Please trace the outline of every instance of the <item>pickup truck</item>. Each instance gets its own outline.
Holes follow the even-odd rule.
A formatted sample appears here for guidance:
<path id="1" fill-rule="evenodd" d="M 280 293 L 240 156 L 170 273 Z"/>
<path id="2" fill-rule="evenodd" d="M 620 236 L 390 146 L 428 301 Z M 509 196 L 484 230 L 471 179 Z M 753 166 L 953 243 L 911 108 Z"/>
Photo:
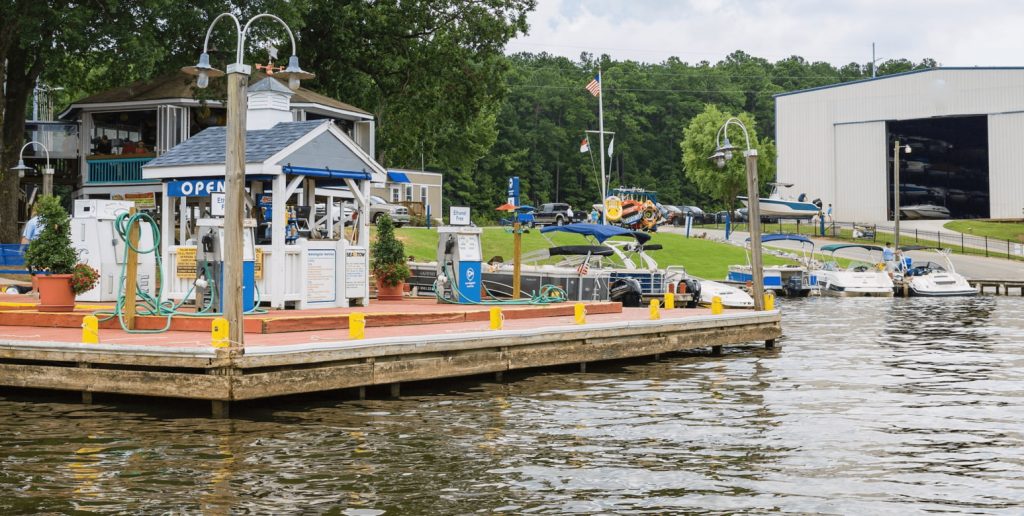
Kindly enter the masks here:
<path id="1" fill-rule="evenodd" d="M 585 220 L 587 213 L 578 213 L 572 210 L 569 204 L 565 203 L 543 203 L 540 207 L 533 215 L 534 219 L 533 225 L 537 226 L 550 225 L 556 225 L 560 226 L 574 222 Z"/>

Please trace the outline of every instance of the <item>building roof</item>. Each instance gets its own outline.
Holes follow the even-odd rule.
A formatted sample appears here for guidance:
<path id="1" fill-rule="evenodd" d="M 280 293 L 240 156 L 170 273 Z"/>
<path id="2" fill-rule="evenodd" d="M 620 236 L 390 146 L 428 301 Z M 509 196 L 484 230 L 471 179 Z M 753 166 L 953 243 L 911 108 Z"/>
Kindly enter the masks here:
<path id="1" fill-rule="evenodd" d="M 216 165 L 225 163 L 226 143 L 226 127 L 210 127 L 181 143 L 159 157 L 146 164 L 146 168 L 200 165 Z M 262 163 L 323 124 L 331 123 L 328 119 L 298 122 L 285 122 L 279 123 L 269 129 L 246 131 L 246 163 Z"/>
<path id="2" fill-rule="evenodd" d="M 249 93 L 253 93 L 267 91 L 281 93 L 290 96 L 294 95 L 294 92 L 279 81 L 268 77 L 266 77 L 247 88 Z"/>
<path id="3" fill-rule="evenodd" d="M 877 77 L 839 83 L 775 94 L 774 97 L 782 97 L 821 90 L 841 87 L 869 82 L 878 81 L 922 73 L 941 71 L 1024 71 L 1024 67 L 936 67 L 919 69 Z"/>
<path id="4" fill-rule="evenodd" d="M 177 71 L 148 80 L 140 80 L 127 85 L 103 91 L 76 101 L 59 116 L 63 118 L 77 110 L 88 105 L 150 101 L 168 99 L 194 99 L 194 77 L 180 71 Z M 301 87 L 294 92 L 291 102 L 295 104 L 318 104 L 333 108 L 371 116 L 369 112 Z M 250 81 L 256 81 L 265 78 L 265 74 L 253 73 Z M 277 82 L 286 88 L 278 78 L 274 77 Z"/>

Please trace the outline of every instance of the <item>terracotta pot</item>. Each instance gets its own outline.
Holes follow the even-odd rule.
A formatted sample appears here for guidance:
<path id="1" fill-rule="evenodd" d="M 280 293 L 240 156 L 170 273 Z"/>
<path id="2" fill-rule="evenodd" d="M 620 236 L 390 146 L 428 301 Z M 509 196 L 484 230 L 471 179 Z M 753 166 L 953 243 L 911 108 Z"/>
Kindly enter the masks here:
<path id="1" fill-rule="evenodd" d="M 403 299 L 405 283 L 401 282 L 394 286 L 387 286 L 378 281 L 377 284 L 377 298 L 381 301 L 398 301 Z"/>
<path id="2" fill-rule="evenodd" d="M 62 274 L 60 275 L 54 275 L 38 276 L 37 280 L 40 301 L 37 309 L 42 312 L 70 312 L 74 310 L 75 302 L 75 297 L 71 285 L 72 274 Z"/>

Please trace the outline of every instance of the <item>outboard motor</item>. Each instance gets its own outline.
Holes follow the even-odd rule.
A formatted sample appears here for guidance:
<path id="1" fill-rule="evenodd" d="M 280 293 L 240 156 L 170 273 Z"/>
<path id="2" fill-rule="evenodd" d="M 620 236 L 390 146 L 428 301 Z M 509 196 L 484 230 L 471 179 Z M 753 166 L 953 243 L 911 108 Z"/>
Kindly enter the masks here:
<path id="1" fill-rule="evenodd" d="M 691 294 L 691 299 L 687 304 L 687 308 L 696 308 L 699 304 L 701 296 L 701 285 L 698 279 L 688 278 L 680 282 L 685 286 L 686 292 Z"/>
<path id="2" fill-rule="evenodd" d="M 612 283 L 609 289 L 609 297 L 611 301 L 621 302 L 624 307 L 638 307 L 642 306 L 642 291 L 641 286 L 638 280 L 631 278 L 619 278 Z"/>
<path id="3" fill-rule="evenodd" d="M 823 204 L 820 198 L 817 198 L 813 200 L 812 203 L 820 209 L 822 208 Z"/>

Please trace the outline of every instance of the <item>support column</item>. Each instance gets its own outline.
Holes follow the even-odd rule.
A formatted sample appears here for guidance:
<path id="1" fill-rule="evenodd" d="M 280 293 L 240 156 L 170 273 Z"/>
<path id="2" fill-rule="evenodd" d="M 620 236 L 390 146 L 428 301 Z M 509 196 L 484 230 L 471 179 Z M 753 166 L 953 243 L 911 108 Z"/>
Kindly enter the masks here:
<path id="1" fill-rule="evenodd" d="M 271 260 L 271 270 L 279 272 L 267 277 L 270 286 L 271 300 L 271 306 L 282 310 L 285 306 L 284 298 L 285 292 L 285 279 L 287 275 L 285 257 L 285 208 L 286 176 L 282 174 L 274 177 L 272 187 Z"/>
<path id="2" fill-rule="evenodd" d="M 228 401 L 215 400 L 211 402 L 211 416 L 215 419 L 226 419 L 230 417 L 230 402 Z"/>
<path id="3" fill-rule="evenodd" d="M 229 354 L 234 356 L 244 352 L 244 337 L 242 288 L 243 284 L 243 228 L 245 201 L 245 169 L 247 84 L 248 80 L 247 72 L 229 70 L 227 96 L 227 120 L 226 173 L 225 182 L 226 198 L 224 222 L 224 239 L 223 314 L 229 325 Z"/>

